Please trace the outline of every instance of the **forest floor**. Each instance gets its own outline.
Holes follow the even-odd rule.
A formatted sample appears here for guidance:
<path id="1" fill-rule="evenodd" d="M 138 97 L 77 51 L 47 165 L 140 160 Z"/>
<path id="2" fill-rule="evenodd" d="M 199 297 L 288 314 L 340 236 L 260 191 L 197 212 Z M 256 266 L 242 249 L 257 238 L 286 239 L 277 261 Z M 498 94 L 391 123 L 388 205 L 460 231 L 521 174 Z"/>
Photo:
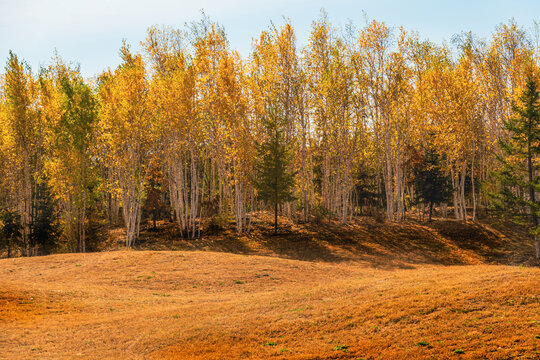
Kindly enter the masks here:
<path id="1" fill-rule="evenodd" d="M 261 219 L 249 236 L 237 235 L 231 229 L 220 235 L 206 235 L 200 240 L 173 240 L 177 235 L 172 227 L 160 223 L 157 231 L 144 230 L 137 249 L 122 249 L 113 235 L 106 251 L 83 254 L 61 254 L 31 258 L 0 259 L 0 359 L 270 359 L 540 359 L 540 266 L 534 259 L 533 243 L 515 230 L 502 231 L 485 224 L 439 220 L 429 224 L 415 221 L 399 224 L 378 223 L 370 219 L 360 219 L 348 227 L 333 223 L 313 224 L 286 224 L 277 236 L 271 235 L 267 221 Z"/>

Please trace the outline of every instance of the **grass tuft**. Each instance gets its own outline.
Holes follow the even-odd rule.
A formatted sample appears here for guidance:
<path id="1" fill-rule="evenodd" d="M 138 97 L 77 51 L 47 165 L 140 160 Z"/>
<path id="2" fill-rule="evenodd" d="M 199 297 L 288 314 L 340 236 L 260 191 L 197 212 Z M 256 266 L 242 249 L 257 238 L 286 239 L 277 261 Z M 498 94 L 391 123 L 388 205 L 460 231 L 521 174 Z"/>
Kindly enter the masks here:
<path id="1" fill-rule="evenodd" d="M 348 352 L 348 350 L 349 346 L 347 345 L 339 345 L 333 348 L 334 351 L 339 351 Z"/>

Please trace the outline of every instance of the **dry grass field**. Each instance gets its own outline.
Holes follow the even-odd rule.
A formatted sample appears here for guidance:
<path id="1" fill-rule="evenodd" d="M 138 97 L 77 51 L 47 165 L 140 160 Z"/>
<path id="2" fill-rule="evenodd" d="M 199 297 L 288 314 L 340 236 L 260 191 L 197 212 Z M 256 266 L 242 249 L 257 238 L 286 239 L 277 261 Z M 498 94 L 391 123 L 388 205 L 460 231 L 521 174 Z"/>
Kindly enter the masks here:
<path id="1" fill-rule="evenodd" d="M 366 220 L 345 228 L 335 225 L 290 227 L 280 236 L 267 236 L 261 227 L 248 237 L 230 235 L 210 237 L 195 241 L 176 241 L 172 250 L 120 250 L 83 254 L 62 254 L 32 258 L 0 259 L 0 359 L 360 359 L 540 359 L 540 268 L 533 263 L 517 264 L 521 258 L 528 259 L 533 251 L 530 245 L 507 237 L 488 226 L 439 221 L 429 226 L 411 223 L 403 225 L 381 224 Z M 159 248 L 160 242 L 147 233 L 144 248 Z"/>

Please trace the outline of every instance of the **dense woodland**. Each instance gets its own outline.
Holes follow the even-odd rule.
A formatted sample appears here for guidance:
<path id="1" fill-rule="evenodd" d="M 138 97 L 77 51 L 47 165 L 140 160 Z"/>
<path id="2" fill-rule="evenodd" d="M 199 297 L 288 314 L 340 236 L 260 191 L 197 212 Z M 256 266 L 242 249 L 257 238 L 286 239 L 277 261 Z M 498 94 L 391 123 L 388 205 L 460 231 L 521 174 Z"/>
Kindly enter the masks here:
<path id="1" fill-rule="evenodd" d="M 274 25 L 254 38 L 250 56 L 242 57 L 229 46 L 224 28 L 206 18 L 179 29 L 164 27 L 149 27 L 142 54 L 135 54 L 125 42 L 120 49 L 121 65 L 92 79 L 84 79 L 78 67 L 55 56 L 49 64 L 33 73 L 23 60 L 10 52 L 0 83 L 0 242 L 9 257 L 18 254 L 28 256 L 60 251 L 84 252 L 94 250 L 100 227 L 126 225 L 125 245 L 135 245 L 143 221 L 171 220 L 177 223 L 181 237 L 191 239 L 203 236 L 207 228 L 232 222 L 239 234 L 249 232 L 255 214 L 266 209 L 299 222 L 329 220 L 345 223 L 366 215 L 399 223 L 411 215 L 427 220 L 436 211 L 438 216 L 474 221 L 479 216 L 504 215 L 529 227 L 533 236 L 537 230 L 537 201 L 540 134 L 536 85 L 540 71 L 539 33 L 511 22 L 499 25 L 489 39 L 481 39 L 470 33 L 457 34 L 449 43 L 435 44 L 406 29 L 394 29 L 379 21 L 368 21 L 362 26 L 333 27 L 324 13 L 312 25 L 308 44 L 297 44 L 293 24 Z"/>

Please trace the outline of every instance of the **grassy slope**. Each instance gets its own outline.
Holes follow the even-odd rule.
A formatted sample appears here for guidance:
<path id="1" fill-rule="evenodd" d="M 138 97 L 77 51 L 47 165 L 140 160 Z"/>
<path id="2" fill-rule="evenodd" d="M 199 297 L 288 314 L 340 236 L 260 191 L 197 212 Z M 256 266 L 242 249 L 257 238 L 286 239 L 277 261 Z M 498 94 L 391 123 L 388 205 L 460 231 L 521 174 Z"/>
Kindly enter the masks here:
<path id="1" fill-rule="evenodd" d="M 344 229 L 336 225 L 290 227 L 288 235 L 273 237 L 264 235 L 265 227 L 261 225 L 249 236 L 210 236 L 194 242 L 177 241 L 173 246 L 180 251 L 116 251 L 87 254 L 69 254 L 0 260 L 0 358 L 189 358 L 212 359 L 233 358 L 350 359 L 391 359 L 436 358 L 477 359 L 540 358 L 540 271 L 538 267 L 500 265 L 529 257 L 533 247 L 529 244 L 507 238 L 489 227 L 440 221 L 429 227 L 420 224 L 392 225 L 363 220 Z M 163 244 L 154 240 L 168 235 L 146 233 L 144 248 L 161 248 Z M 465 354 L 455 354 L 461 348 Z"/>

